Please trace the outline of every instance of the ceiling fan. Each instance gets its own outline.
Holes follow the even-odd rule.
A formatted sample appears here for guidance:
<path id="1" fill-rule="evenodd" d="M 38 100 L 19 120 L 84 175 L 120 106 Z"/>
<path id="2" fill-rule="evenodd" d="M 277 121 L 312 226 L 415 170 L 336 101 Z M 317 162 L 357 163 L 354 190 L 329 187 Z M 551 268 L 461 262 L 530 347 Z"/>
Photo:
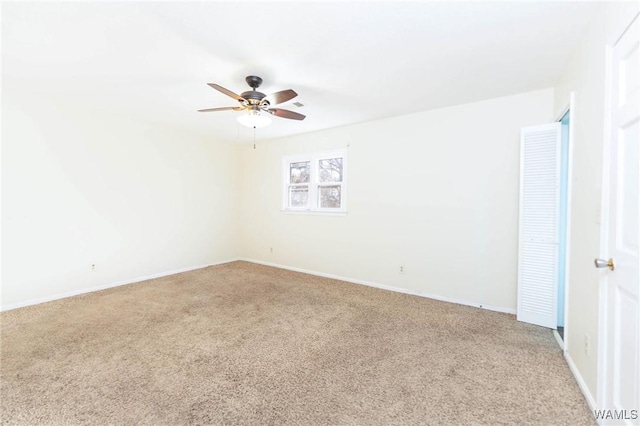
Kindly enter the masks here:
<path id="1" fill-rule="evenodd" d="M 263 82 L 262 78 L 255 76 L 247 76 L 245 80 L 252 90 L 246 91 L 239 95 L 223 87 L 213 83 L 208 83 L 209 86 L 230 97 L 238 101 L 240 106 L 212 108 L 197 110 L 200 112 L 208 112 L 232 110 L 235 111 L 246 111 L 249 113 L 238 117 L 238 122 L 248 127 L 262 127 L 270 123 L 271 120 L 266 116 L 261 114 L 262 111 L 278 117 L 296 120 L 304 120 L 305 115 L 281 108 L 271 108 L 271 105 L 276 105 L 290 100 L 298 96 L 295 91 L 290 89 L 279 91 L 268 96 L 256 90 Z"/>

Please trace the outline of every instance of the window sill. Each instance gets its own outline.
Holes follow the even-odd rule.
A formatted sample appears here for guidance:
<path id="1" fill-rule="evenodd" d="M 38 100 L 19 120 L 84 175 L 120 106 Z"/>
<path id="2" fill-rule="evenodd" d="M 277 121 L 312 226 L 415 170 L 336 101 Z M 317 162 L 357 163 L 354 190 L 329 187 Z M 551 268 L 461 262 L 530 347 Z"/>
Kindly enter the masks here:
<path id="1" fill-rule="evenodd" d="M 280 210 L 285 214 L 300 215 L 308 215 L 331 216 L 346 216 L 348 212 L 344 211 L 334 212 L 329 211 L 307 210 L 293 210 L 284 209 Z"/>

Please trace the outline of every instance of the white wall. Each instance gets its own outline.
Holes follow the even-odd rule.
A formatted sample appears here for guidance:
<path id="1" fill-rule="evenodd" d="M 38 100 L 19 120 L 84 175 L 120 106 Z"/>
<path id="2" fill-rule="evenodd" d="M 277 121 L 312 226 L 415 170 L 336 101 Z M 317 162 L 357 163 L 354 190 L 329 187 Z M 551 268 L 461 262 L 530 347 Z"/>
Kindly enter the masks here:
<path id="1" fill-rule="evenodd" d="M 55 95 L 3 78 L 2 111 L 2 247 L 2 305 L 4 309 L 153 274 L 217 262 L 236 257 L 235 230 L 235 204 L 236 151 L 232 145 L 158 124 L 138 122 L 73 103 L 73 99 Z"/>
<path id="2" fill-rule="evenodd" d="M 240 206 L 242 242 L 240 252 L 247 258 L 395 287 L 514 311 L 516 306 L 519 168 L 519 133 L 521 127 L 549 122 L 553 113 L 553 91 L 549 89 L 338 128 L 259 143 L 254 151 L 251 146 L 241 147 Z M 339 217 L 288 214 L 281 212 L 281 158 L 287 155 L 329 150 L 348 147 L 348 215 Z M 404 265 L 406 273 L 399 274 L 399 265 Z"/>
<path id="3" fill-rule="evenodd" d="M 597 396 L 597 367 L 599 288 L 598 290 L 600 271 L 593 267 L 593 260 L 600 255 L 600 226 L 605 105 L 605 45 L 613 40 L 614 34 L 619 35 L 623 29 L 619 23 L 627 23 L 638 10 L 638 2 L 603 4 L 582 40 L 573 52 L 555 88 L 554 109 L 557 115 L 566 106 L 571 91 L 575 91 L 575 104 L 573 114 L 574 137 L 573 160 L 571 235 L 570 246 L 568 312 L 566 350 L 588 388 L 593 401 Z M 584 335 L 590 336 L 591 348 L 589 357 L 584 350 Z"/>

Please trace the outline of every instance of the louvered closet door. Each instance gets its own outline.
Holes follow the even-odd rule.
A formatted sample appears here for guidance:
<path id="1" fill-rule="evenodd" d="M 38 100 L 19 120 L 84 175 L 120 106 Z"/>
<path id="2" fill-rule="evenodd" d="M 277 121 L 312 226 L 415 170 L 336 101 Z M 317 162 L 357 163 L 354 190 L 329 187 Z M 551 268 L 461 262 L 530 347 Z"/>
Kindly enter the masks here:
<path id="1" fill-rule="evenodd" d="M 524 128 L 521 133 L 520 223 L 519 242 L 518 292 L 517 315 L 518 320 L 551 328 L 557 327 L 558 247 L 559 218 L 561 125 L 559 122 L 546 125 Z"/>

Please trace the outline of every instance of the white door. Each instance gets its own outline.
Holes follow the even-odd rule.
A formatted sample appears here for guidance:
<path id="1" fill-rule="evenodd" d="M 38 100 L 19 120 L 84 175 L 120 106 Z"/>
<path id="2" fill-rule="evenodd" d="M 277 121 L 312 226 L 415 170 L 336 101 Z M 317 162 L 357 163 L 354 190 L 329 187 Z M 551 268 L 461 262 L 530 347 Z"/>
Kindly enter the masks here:
<path id="1" fill-rule="evenodd" d="M 561 123 L 553 123 L 538 126 L 523 128 L 521 132 L 521 154 L 519 248 L 518 275 L 517 320 L 555 329 L 557 325 L 558 266 L 560 197 L 561 145 Z"/>
<path id="2" fill-rule="evenodd" d="M 637 16 L 633 23 L 610 49 L 608 57 L 610 73 L 609 89 L 610 129 L 608 153 L 605 157 L 605 170 L 608 182 L 605 187 L 604 210 L 606 220 L 603 224 L 603 249 L 602 258 L 596 260 L 596 266 L 602 267 L 602 307 L 603 321 L 601 382 L 599 386 L 601 409 L 617 411 L 618 419 L 616 423 L 638 424 L 640 417 L 640 249 L 640 202 L 639 198 L 640 176 L 640 146 L 640 20 Z"/>

